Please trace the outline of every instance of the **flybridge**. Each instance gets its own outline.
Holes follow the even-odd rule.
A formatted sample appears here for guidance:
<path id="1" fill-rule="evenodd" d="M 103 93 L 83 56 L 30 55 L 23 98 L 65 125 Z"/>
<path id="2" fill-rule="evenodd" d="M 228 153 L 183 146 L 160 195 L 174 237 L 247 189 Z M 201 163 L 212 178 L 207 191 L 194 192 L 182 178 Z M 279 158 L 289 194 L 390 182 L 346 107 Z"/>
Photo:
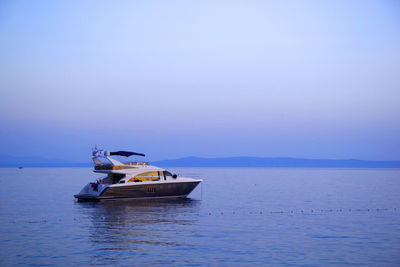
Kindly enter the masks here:
<path id="1" fill-rule="evenodd" d="M 110 152 L 106 150 L 99 150 L 96 148 L 94 148 L 93 151 L 92 155 L 95 157 L 101 157 L 116 156 L 120 156 L 129 157 L 133 155 L 146 157 L 145 156 L 145 154 L 141 153 L 126 151 L 122 151 Z"/>
<path id="2" fill-rule="evenodd" d="M 117 160 L 110 157 L 111 156 L 121 156 L 128 157 L 134 155 L 142 156 L 144 157 L 145 155 L 141 153 L 132 152 L 128 151 L 122 151 L 110 152 L 106 150 L 98 149 L 96 146 L 93 150 L 92 154 L 93 156 L 93 160 L 95 164 L 95 170 L 112 170 L 129 169 L 133 169 L 140 165 L 145 166 L 149 164 L 145 162 L 121 162 Z M 109 163 L 104 162 L 102 158 L 106 158 Z"/>

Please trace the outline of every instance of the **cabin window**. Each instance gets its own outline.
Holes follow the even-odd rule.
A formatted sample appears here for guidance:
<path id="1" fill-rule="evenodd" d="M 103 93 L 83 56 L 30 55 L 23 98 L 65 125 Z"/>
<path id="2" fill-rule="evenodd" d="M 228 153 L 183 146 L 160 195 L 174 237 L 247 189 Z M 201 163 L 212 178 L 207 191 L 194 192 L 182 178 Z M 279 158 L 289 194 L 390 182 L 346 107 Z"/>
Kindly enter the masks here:
<path id="1" fill-rule="evenodd" d="M 139 180 L 140 181 L 153 181 L 160 180 L 160 172 L 158 171 L 155 171 L 151 172 L 146 172 L 139 174 L 128 180 L 128 182 L 131 182 Z"/>
<path id="2" fill-rule="evenodd" d="M 107 178 L 103 179 L 105 180 L 104 183 L 109 184 L 114 184 L 119 183 L 120 180 L 126 176 L 125 174 L 111 173 L 109 174 L 108 174 Z"/>

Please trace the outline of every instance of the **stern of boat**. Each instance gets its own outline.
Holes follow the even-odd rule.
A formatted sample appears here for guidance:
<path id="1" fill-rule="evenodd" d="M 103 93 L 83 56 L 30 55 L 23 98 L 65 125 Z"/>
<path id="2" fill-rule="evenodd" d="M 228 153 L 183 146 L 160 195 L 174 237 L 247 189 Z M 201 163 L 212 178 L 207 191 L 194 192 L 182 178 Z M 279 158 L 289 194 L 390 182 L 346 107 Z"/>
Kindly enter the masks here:
<path id="1" fill-rule="evenodd" d="M 99 197 L 101 193 L 107 186 L 103 184 L 93 183 L 87 183 L 89 184 L 85 185 L 79 193 L 79 194 L 74 195 L 75 199 L 76 197 L 78 201 L 98 201 L 98 197 Z"/>

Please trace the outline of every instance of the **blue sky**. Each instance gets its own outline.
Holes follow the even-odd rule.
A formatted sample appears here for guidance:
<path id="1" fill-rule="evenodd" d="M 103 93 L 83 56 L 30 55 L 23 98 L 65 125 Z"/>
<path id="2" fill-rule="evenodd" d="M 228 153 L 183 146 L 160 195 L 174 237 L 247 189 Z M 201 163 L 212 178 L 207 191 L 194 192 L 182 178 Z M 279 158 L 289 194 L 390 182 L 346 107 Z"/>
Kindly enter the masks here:
<path id="1" fill-rule="evenodd" d="M 88 161 L 91 147 L 95 144 L 110 149 L 122 149 L 144 152 L 153 160 L 195 155 L 207 157 L 230 156 L 286 156 L 312 158 L 400 160 L 400 5 L 397 1 L 1 1 L 0 6 L 0 136 L 1 154 L 26 156 L 31 155 Z"/>

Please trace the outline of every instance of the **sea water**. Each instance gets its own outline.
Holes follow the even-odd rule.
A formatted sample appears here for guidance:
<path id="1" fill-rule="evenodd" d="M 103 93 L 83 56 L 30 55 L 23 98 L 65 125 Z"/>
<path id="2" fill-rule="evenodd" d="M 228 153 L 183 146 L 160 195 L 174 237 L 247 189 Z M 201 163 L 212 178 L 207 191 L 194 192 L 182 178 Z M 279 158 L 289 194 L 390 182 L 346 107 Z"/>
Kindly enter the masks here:
<path id="1" fill-rule="evenodd" d="M 38 168 L 10 169 L 0 169 L 0 266 L 31 265 L 107 265 L 140 266 L 150 265 L 225 266 L 400 266 L 400 169 L 296 169 L 274 168 L 170 168 L 181 175 L 203 178 L 204 182 L 194 190 L 188 199 L 155 201 L 113 201 L 94 203 L 79 203 L 73 197 L 88 181 L 101 177 L 87 168 Z"/>

